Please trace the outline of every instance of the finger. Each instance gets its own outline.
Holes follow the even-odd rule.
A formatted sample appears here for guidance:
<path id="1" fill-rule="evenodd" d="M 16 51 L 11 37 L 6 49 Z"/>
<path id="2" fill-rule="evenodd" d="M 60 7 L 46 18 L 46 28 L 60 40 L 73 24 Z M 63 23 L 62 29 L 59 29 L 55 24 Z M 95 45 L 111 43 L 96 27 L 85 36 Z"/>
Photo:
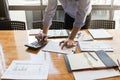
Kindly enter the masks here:
<path id="1" fill-rule="evenodd" d="M 47 42 L 47 38 L 49 37 L 45 36 L 44 35 L 43 39 L 40 40 L 43 42 Z"/>
<path id="2" fill-rule="evenodd" d="M 47 40 L 48 37 L 47 36 L 43 36 L 42 40 Z"/>
<path id="3" fill-rule="evenodd" d="M 61 48 L 62 49 L 68 45 L 66 44 L 68 43 L 64 42 Z"/>
<path id="4" fill-rule="evenodd" d="M 38 34 L 40 35 L 36 35 L 35 38 L 39 41 L 41 41 L 42 35 Z"/>
<path id="5" fill-rule="evenodd" d="M 38 35 L 36 36 L 35 37 L 39 42 L 39 38 Z"/>
<path id="6" fill-rule="evenodd" d="M 62 46 L 60 45 L 66 41 L 61 41 L 59 44 L 59 46 Z"/>

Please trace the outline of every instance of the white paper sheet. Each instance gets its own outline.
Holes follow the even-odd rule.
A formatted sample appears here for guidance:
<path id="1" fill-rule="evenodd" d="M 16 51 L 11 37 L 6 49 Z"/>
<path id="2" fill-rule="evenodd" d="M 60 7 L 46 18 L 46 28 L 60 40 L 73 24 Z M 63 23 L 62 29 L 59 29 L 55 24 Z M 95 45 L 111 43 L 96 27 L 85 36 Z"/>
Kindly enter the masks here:
<path id="1" fill-rule="evenodd" d="M 30 61 L 13 61 L 9 67 L 2 76 L 1 78 L 4 79 L 16 79 L 14 80 L 19 79 L 27 80 L 25 79 L 30 80 L 28 79 L 32 80 L 30 79 L 37 80 L 42 80 L 40 79 L 45 80 L 47 80 L 48 75 L 49 65 L 47 62 L 36 62 L 32 61 L 34 62 Z"/>
<path id="2" fill-rule="evenodd" d="M 33 35 L 41 33 L 43 31 L 40 29 L 31 29 L 29 32 L 30 35 Z"/>
<path id="3" fill-rule="evenodd" d="M 48 32 L 48 36 L 52 36 L 50 37 L 54 36 L 52 37 L 63 36 L 68 36 L 68 34 L 67 30 L 63 29 L 59 29 L 61 30 L 49 30 Z"/>
<path id="4" fill-rule="evenodd" d="M 95 40 L 96 39 L 109 39 L 114 38 L 104 29 L 88 29 L 88 30 Z"/>
<path id="5" fill-rule="evenodd" d="M 94 80 L 104 78 L 112 77 L 116 76 L 120 76 L 119 72 L 114 70 L 115 69 L 106 69 L 104 70 L 95 70 L 85 71 L 81 71 L 73 72 L 73 73 L 75 80 Z"/>
<path id="6" fill-rule="evenodd" d="M 62 51 L 61 46 L 59 46 L 60 41 L 58 41 L 52 40 L 54 41 L 49 41 L 46 46 L 42 49 L 44 51 L 53 52 L 65 54 L 73 54 L 75 50 L 76 47 L 68 48 L 63 48 L 63 49 Z"/>
<path id="7" fill-rule="evenodd" d="M 49 30 L 48 32 L 48 36 L 51 37 L 57 37 L 68 36 L 68 34 L 67 30 L 63 29 L 59 29 L 61 30 Z M 30 35 L 34 35 L 37 34 L 42 33 L 42 30 L 40 29 L 31 29 L 29 32 Z"/>
<path id="8" fill-rule="evenodd" d="M 113 51 L 113 49 L 107 42 L 101 41 L 79 41 L 78 43 L 81 51 L 95 51 L 100 50 L 109 51 Z"/>

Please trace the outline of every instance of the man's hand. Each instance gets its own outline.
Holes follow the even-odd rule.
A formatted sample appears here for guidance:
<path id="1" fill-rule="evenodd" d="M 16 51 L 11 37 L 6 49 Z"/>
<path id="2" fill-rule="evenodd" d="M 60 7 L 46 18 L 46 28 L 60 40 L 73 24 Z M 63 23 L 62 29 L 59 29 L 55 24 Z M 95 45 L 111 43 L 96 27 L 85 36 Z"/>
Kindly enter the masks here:
<path id="1" fill-rule="evenodd" d="M 61 49 L 65 48 L 63 47 L 70 48 L 75 46 L 74 43 L 74 39 L 77 33 L 80 29 L 80 27 L 73 27 L 71 34 L 68 38 L 67 40 L 61 41 L 59 45 L 62 45 Z"/>
<path id="2" fill-rule="evenodd" d="M 39 42 L 43 42 L 41 41 L 46 42 L 47 40 L 47 35 L 43 33 L 39 34 L 38 33 L 35 37 Z"/>
<path id="3" fill-rule="evenodd" d="M 74 41 L 69 39 L 68 40 L 64 40 L 59 43 L 59 44 L 61 47 L 61 49 L 65 48 L 63 47 L 70 48 L 74 47 Z"/>
<path id="4" fill-rule="evenodd" d="M 35 37 L 38 41 L 43 42 L 41 41 L 46 42 L 48 37 L 47 36 L 48 31 L 50 26 L 43 26 L 43 32 L 39 34 L 38 33 Z"/>

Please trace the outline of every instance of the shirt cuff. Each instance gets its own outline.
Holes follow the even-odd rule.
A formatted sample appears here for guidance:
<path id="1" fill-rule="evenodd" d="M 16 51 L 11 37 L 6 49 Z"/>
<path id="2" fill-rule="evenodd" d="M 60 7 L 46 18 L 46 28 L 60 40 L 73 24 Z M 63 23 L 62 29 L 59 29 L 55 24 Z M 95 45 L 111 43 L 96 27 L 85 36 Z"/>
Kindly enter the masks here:
<path id="1" fill-rule="evenodd" d="M 51 26 L 52 25 L 52 21 L 43 21 L 43 26 Z"/>

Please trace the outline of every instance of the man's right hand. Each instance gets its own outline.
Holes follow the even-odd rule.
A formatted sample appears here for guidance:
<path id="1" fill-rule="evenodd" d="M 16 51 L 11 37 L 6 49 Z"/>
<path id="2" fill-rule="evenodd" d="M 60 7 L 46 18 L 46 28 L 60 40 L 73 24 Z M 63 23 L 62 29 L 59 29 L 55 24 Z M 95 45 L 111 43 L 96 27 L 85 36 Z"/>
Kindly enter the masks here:
<path id="1" fill-rule="evenodd" d="M 47 40 L 47 35 L 43 33 L 39 34 L 38 33 L 35 37 L 39 42 L 43 42 L 41 41 L 46 42 Z"/>

